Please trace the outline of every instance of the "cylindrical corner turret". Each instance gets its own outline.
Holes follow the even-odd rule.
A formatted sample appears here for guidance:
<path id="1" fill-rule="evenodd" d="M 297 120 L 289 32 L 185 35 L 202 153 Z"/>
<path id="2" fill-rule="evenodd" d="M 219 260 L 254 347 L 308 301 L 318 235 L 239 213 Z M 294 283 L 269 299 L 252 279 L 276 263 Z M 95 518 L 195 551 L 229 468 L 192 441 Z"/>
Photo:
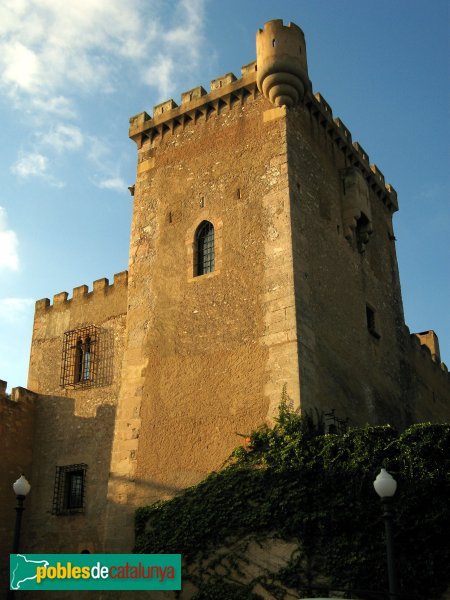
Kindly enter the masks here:
<path id="1" fill-rule="evenodd" d="M 303 97 L 310 85 L 308 75 L 305 38 L 302 30 L 292 22 L 285 27 L 282 20 L 273 20 L 265 23 L 263 30 L 259 29 L 256 35 L 257 73 L 257 85 L 262 94 L 275 106 L 295 106 Z"/>

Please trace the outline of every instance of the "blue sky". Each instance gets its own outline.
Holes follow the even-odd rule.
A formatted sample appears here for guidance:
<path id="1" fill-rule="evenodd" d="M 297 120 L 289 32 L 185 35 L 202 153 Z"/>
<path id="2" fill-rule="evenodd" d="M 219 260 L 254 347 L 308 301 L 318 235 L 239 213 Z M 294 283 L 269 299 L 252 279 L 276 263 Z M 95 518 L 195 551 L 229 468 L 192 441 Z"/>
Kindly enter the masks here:
<path id="1" fill-rule="evenodd" d="M 359 0 L 240 0 L 126 0 L 1 0 L 0 13 L 0 378 L 8 380 L 9 386 L 26 385 L 28 362 L 35 300 L 77 287 L 114 274 L 127 268 L 131 202 L 127 188 L 135 179 L 136 147 L 127 137 L 129 117 L 171 97 L 178 103 L 182 92 L 201 84 L 209 90 L 209 81 L 231 70 L 239 77 L 241 66 L 255 59 L 255 32 L 266 21 L 277 17 L 298 24 L 305 31 L 310 76 L 314 91 L 319 90 L 348 128 L 398 192 L 400 208 L 394 219 L 406 321 L 412 332 L 433 329 L 439 334 L 443 361 L 450 362 L 449 301 L 450 292 L 449 129 L 449 9 L 447 0 L 381 0 L 366 2 Z"/>

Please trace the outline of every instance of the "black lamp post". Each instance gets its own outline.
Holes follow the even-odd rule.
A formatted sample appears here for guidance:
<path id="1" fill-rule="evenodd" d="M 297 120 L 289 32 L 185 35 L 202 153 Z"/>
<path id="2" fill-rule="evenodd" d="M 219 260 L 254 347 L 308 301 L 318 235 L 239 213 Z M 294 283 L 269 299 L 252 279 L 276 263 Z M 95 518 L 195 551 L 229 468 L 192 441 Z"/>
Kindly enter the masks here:
<path id="1" fill-rule="evenodd" d="M 22 515 L 24 508 L 24 501 L 31 488 L 29 483 L 23 474 L 13 485 L 13 489 L 16 495 L 16 501 L 17 501 L 15 509 L 16 511 L 16 516 L 14 536 L 12 552 L 13 554 L 17 554 L 19 550 L 20 537 L 21 523 L 22 519 Z"/>
<path id="2" fill-rule="evenodd" d="M 14 535 L 12 550 L 12 554 L 17 554 L 19 551 L 20 536 L 22 516 L 24 508 L 24 501 L 31 488 L 29 483 L 23 474 L 13 485 L 13 489 L 16 496 L 16 515 Z M 9 589 L 8 599 L 14 598 L 14 591 Z"/>
<path id="3" fill-rule="evenodd" d="M 389 588 L 389 600 L 398 600 L 398 589 L 395 565 L 394 552 L 392 518 L 391 503 L 397 487 L 397 482 L 383 467 L 373 483 L 376 493 L 380 496 L 383 507 L 383 517 L 385 521 L 385 531 Z"/>

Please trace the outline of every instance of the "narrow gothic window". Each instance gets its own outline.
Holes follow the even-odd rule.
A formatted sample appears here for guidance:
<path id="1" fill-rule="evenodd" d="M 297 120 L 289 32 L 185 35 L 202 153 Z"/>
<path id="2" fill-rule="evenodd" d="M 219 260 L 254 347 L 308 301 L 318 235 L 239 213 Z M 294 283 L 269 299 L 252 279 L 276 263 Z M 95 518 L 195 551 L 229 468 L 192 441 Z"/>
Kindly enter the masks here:
<path id="1" fill-rule="evenodd" d="M 214 228 L 211 222 L 205 221 L 202 222 L 197 231 L 196 238 L 196 275 L 202 275 L 214 271 L 214 262 L 215 258 L 214 253 Z"/>
<path id="2" fill-rule="evenodd" d="M 91 339 L 89 335 L 85 339 L 84 349 L 83 364 L 83 380 L 86 381 L 90 379 L 91 354 Z"/>
<path id="3" fill-rule="evenodd" d="M 377 338 L 380 338 L 380 334 L 378 332 L 376 327 L 375 310 L 371 307 L 368 305 L 366 305 L 366 314 L 367 326 L 368 330 L 371 334 L 372 335 Z"/>
<path id="4" fill-rule="evenodd" d="M 74 379 L 76 383 L 80 382 L 82 378 L 83 368 L 83 344 L 81 339 L 78 339 L 76 343 L 75 350 L 75 375 Z"/>

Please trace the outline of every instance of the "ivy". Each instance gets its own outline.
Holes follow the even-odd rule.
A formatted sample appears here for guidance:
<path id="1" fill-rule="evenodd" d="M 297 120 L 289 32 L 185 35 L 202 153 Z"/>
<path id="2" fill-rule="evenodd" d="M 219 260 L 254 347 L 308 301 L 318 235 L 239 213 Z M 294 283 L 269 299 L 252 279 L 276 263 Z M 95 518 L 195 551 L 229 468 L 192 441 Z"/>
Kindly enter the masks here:
<path id="1" fill-rule="evenodd" d="M 262 427 L 252 433 L 248 447 L 236 449 L 223 469 L 171 500 L 138 509 L 136 516 L 136 553 L 182 553 L 185 571 L 198 590 L 194 600 L 206 600 L 219 597 L 223 600 L 256 600 L 258 587 L 270 592 L 274 598 L 284 599 L 286 589 L 311 596 L 320 585 L 334 589 L 353 589 L 383 591 L 387 588 L 382 510 L 372 482 L 383 465 L 399 481 L 394 503 L 394 525 L 397 566 L 402 596 L 424 600 L 438 598 L 450 583 L 448 532 L 450 528 L 450 512 L 447 507 L 450 494 L 450 425 L 418 424 L 399 434 L 388 426 L 353 429 L 343 435 L 325 434 L 321 416 L 301 416 L 292 410 L 284 397 L 275 428 Z M 249 582 L 244 576 L 248 544 L 254 542 L 263 545 L 270 537 L 296 543 L 297 548 L 288 564 L 274 572 L 264 572 Z"/>

